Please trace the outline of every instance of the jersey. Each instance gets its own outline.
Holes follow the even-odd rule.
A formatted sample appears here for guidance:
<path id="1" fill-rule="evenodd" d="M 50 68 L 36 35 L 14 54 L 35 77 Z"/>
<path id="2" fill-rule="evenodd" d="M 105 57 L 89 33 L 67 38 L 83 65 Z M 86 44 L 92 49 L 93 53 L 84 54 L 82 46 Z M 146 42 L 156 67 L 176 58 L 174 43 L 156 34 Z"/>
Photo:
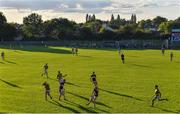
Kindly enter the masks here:
<path id="1" fill-rule="evenodd" d="M 155 94 L 156 96 L 160 96 L 160 90 L 159 89 L 155 89 Z"/>
<path id="2" fill-rule="evenodd" d="M 171 53 L 170 55 L 172 59 L 173 55 L 173 54 Z"/>
<path id="3" fill-rule="evenodd" d="M 4 52 L 3 53 L 2 51 L 1 56 L 4 57 Z"/>
<path id="4" fill-rule="evenodd" d="M 62 90 L 64 88 L 65 80 L 63 79 L 60 80 L 60 85 L 59 90 Z"/>
<path id="5" fill-rule="evenodd" d="M 50 87 L 48 83 L 45 83 L 43 84 L 46 90 L 50 90 Z"/>
<path id="6" fill-rule="evenodd" d="M 44 65 L 44 69 L 47 70 L 48 69 L 48 65 Z"/>
<path id="7" fill-rule="evenodd" d="M 58 73 L 57 78 L 58 79 L 60 80 L 62 77 L 62 73 Z"/>
<path id="8" fill-rule="evenodd" d="M 92 81 L 95 82 L 96 80 L 96 76 L 97 75 L 93 74 L 91 76 Z"/>
<path id="9" fill-rule="evenodd" d="M 65 79 L 60 79 L 60 86 L 64 86 L 65 82 Z"/>
<path id="10" fill-rule="evenodd" d="M 123 55 L 122 53 L 121 58 L 124 59 L 124 54 Z"/>
<path id="11" fill-rule="evenodd" d="M 94 96 L 96 96 L 97 97 L 99 93 L 100 92 L 96 89 L 94 89 Z"/>

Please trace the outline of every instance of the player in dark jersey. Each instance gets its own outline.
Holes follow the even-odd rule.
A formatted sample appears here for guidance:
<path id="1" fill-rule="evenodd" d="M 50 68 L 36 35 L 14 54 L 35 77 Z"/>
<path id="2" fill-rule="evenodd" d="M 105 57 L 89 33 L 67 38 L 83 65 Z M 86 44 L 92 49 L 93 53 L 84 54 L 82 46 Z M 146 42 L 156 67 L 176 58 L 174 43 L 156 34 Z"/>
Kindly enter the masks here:
<path id="1" fill-rule="evenodd" d="M 60 81 L 59 92 L 59 102 L 61 98 L 62 95 L 64 98 L 64 100 L 66 100 L 65 96 L 65 92 L 64 85 L 66 80 L 62 78 Z"/>
<path id="2" fill-rule="evenodd" d="M 121 58 L 123 65 L 125 62 L 125 56 L 122 52 L 121 57 Z"/>
<path id="3" fill-rule="evenodd" d="M 165 45 L 163 45 L 161 49 L 162 53 L 162 55 L 165 55 Z"/>
<path id="4" fill-rule="evenodd" d="M 48 79 L 48 63 L 46 63 L 43 67 L 44 71 L 41 76 L 43 76 L 43 75 L 47 76 Z"/>
<path id="5" fill-rule="evenodd" d="M 46 82 L 45 82 L 42 84 L 45 88 L 45 100 L 47 100 L 47 96 L 48 96 L 52 99 L 51 95 L 50 94 L 50 87 L 48 83 Z"/>
<path id="6" fill-rule="evenodd" d="M 57 79 L 59 80 L 63 77 L 61 72 L 59 71 L 58 70 Z"/>
<path id="7" fill-rule="evenodd" d="M 1 57 L 4 62 L 5 56 L 4 50 L 1 54 Z"/>
<path id="8" fill-rule="evenodd" d="M 78 48 L 75 48 L 75 54 L 78 55 Z"/>
<path id="9" fill-rule="evenodd" d="M 94 105 L 94 109 L 96 106 L 96 100 L 99 94 L 99 91 L 97 86 L 95 86 L 95 88 L 93 90 L 92 94 L 88 103 L 86 104 L 89 105 L 92 101 Z"/>
<path id="10" fill-rule="evenodd" d="M 95 72 L 93 72 L 90 79 L 91 81 L 92 83 L 93 81 L 94 86 L 97 86 L 97 81 Z"/>
<path id="11" fill-rule="evenodd" d="M 170 60 L 172 63 L 174 55 L 172 51 L 170 54 Z"/>
<path id="12" fill-rule="evenodd" d="M 165 100 L 169 100 L 167 98 L 165 99 L 161 99 L 161 93 L 159 89 L 158 85 L 155 85 L 155 94 L 152 100 L 152 106 L 154 106 L 155 99 L 156 100 L 161 101 Z"/>
<path id="13" fill-rule="evenodd" d="M 64 75 L 64 77 L 60 71 L 58 71 L 57 78 L 59 81 L 59 83 L 61 79 L 64 79 L 62 78 L 67 76 L 67 74 Z"/>
<path id="14" fill-rule="evenodd" d="M 165 53 L 165 49 L 163 47 L 162 49 L 162 55 L 166 54 Z"/>
<path id="15" fill-rule="evenodd" d="M 75 53 L 75 48 L 73 46 L 72 48 L 72 53 L 73 57 Z"/>

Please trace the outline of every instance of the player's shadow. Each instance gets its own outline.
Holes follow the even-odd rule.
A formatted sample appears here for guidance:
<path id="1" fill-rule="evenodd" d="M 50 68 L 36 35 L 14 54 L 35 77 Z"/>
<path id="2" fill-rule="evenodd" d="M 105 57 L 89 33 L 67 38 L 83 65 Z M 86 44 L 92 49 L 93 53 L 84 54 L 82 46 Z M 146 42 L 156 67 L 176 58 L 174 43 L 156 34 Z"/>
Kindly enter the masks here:
<path id="1" fill-rule="evenodd" d="M 74 113 L 81 113 L 79 111 L 67 106 L 65 106 L 54 100 L 50 101 L 47 102 L 51 102 L 50 103 L 55 105 L 66 109 Z"/>
<path id="2" fill-rule="evenodd" d="M 103 109 L 98 108 L 96 107 L 95 109 L 100 111 L 101 112 L 106 113 L 110 113 L 110 112 Z"/>
<path id="3" fill-rule="evenodd" d="M 151 68 L 153 67 L 145 65 L 132 64 L 131 65 L 138 67 Z"/>
<path id="4" fill-rule="evenodd" d="M 92 56 L 91 56 L 79 55 L 79 57 L 88 58 L 92 58 Z"/>
<path id="5" fill-rule="evenodd" d="M 66 82 L 65 84 L 78 87 L 82 87 L 81 86 L 74 84 L 70 82 Z M 58 82 L 58 81 L 59 80 L 55 79 L 49 77 L 48 79 Z"/>
<path id="6" fill-rule="evenodd" d="M 12 87 L 18 88 L 22 88 L 21 87 L 17 85 L 10 82 L 8 82 L 2 79 L 0 79 L 1 81 Z"/>
<path id="7" fill-rule="evenodd" d="M 162 111 L 169 113 L 180 113 L 178 111 L 174 111 L 170 110 L 157 107 L 153 107 L 156 108 Z"/>
<path id="8" fill-rule="evenodd" d="M 6 64 L 4 62 L 0 62 L 0 64 Z"/>
<path id="9" fill-rule="evenodd" d="M 18 64 L 16 63 L 11 61 L 5 60 L 4 61 L 11 64 Z"/>
<path id="10" fill-rule="evenodd" d="M 48 77 L 48 79 L 58 82 L 58 80 L 56 79 L 54 79 L 50 77 Z"/>
<path id="11" fill-rule="evenodd" d="M 64 103 L 75 106 L 81 109 L 82 110 L 83 110 L 88 113 L 98 113 L 96 111 L 92 110 L 89 109 L 81 105 L 76 103 L 69 100 L 65 100 L 67 101 L 64 101 Z"/>
<path id="12" fill-rule="evenodd" d="M 115 95 L 129 98 L 140 101 L 144 101 L 143 100 L 132 96 L 120 93 L 114 92 L 108 90 L 100 89 L 102 91 Z"/>
<path id="13" fill-rule="evenodd" d="M 71 92 L 66 92 L 72 95 L 83 99 L 87 101 L 89 101 L 89 99 L 85 97 Z M 99 105 L 103 106 L 107 108 L 111 108 L 111 107 L 101 102 L 96 102 L 97 105 Z"/>
<path id="14" fill-rule="evenodd" d="M 66 82 L 67 85 L 76 86 L 77 87 L 81 87 L 81 86 L 74 84 L 70 82 Z"/>

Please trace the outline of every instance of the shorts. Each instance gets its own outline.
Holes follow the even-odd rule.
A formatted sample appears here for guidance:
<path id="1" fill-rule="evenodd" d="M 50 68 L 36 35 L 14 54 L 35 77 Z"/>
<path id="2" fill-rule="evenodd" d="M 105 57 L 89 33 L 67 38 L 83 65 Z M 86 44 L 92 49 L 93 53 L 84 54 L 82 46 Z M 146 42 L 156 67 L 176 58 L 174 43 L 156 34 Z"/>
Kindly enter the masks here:
<path id="1" fill-rule="evenodd" d="M 97 83 L 96 79 L 95 81 L 93 81 L 94 84 L 98 84 Z"/>
<path id="2" fill-rule="evenodd" d="M 50 94 L 50 90 L 46 90 L 45 93 L 46 94 Z"/>
<path id="3" fill-rule="evenodd" d="M 153 99 L 155 100 L 157 100 L 155 99 L 160 100 L 161 96 L 160 95 L 156 95 L 156 97 L 155 95 Z"/>
<path id="4" fill-rule="evenodd" d="M 64 89 L 60 89 L 59 92 L 60 95 L 63 95 L 65 90 Z"/>
<path id="5" fill-rule="evenodd" d="M 91 80 L 94 82 L 97 80 L 94 78 Z"/>
<path id="6" fill-rule="evenodd" d="M 48 70 L 46 68 L 45 73 L 48 73 Z"/>
<path id="7" fill-rule="evenodd" d="M 93 95 L 91 98 L 93 102 L 94 101 L 96 100 L 98 96 Z"/>

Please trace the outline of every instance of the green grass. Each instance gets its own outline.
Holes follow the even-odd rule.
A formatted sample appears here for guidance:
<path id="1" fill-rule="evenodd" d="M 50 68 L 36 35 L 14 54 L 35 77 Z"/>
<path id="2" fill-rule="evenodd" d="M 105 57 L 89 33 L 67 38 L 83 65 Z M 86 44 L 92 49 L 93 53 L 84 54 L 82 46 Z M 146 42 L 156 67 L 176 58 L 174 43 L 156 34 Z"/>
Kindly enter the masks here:
<path id="1" fill-rule="evenodd" d="M 79 56 L 73 56 L 70 54 L 71 48 L 55 47 L 49 47 L 47 48 L 31 46 L 27 46 L 14 50 L 3 47 L 0 48 L 0 52 L 4 49 L 6 57 L 6 61 L 0 60 L 0 112 L 139 112 L 180 112 L 180 51 L 174 50 L 175 60 L 171 63 L 169 59 L 169 55 L 170 51 L 166 51 L 166 55 L 162 56 L 160 50 L 128 50 L 124 51 L 126 58 L 126 64 L 122 64 L 120 59 L 116 50 L 90 49 L 79 49 Z M 93 109 L 93 105 L 86 106 L 87 100 L 90 97 L 93 86 L 90 80 L 90 75 L 92 71 L 96 72 L 100 90 L 99 96 L 97 100 L 98 104 L 96 109 Z M 65 85 L 67 101 L 58 101 L 58 82 L 56 79 L 57 71 L 60 70 L 65 74 L 69 74 L 66 78 L 67 84 Z M 151 100 L 154 93 L 154 84 L 158 84 L 162 93 L 162 97 L 167 97 L 169 101 L 156 102 L 155 107 L 151 107 Z M 42 85 L 43 81 L 48 81 L 50 85 L 52 95 L 54 100 L 45 101 L 44 96 L 44 89 Z M 46 79 L 45 77 L 41 77 L 42 67 L 45 63 L 49 63 L 49 75 L 52 79 Z"/>

